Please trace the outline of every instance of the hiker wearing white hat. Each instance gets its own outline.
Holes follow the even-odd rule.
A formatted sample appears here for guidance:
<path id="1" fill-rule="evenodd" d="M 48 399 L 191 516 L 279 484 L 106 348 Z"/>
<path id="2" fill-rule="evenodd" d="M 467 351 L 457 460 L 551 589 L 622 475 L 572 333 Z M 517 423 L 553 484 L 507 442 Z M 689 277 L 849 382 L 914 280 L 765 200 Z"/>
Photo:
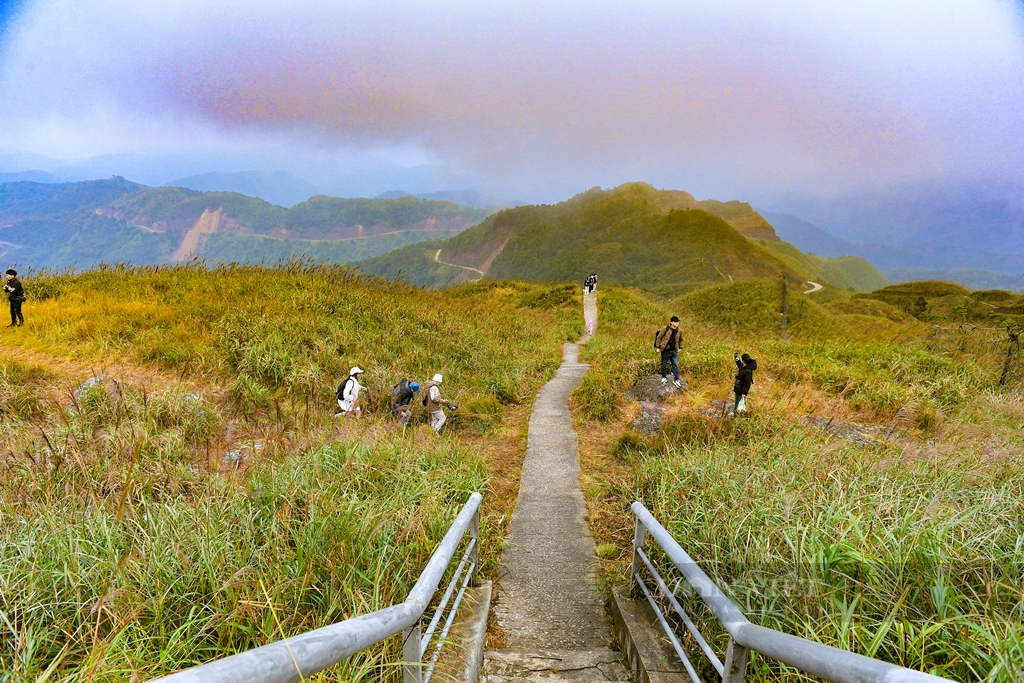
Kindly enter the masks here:
<path id="1" fill-rule="evenodd" d="M 431 427 L 439 434 L 447 419 L 442 406 L 446 406 L 453 411 L 458 407 L 442 397 L 439 387 L 443 382 L 443 378 L 442 374 L 438 373 L 434 375 L 432 380 L 424 383 L 425 394 L 424 401 L 430 415 L 430 419 Z"/>
<path id="2" fill-rule="evenodd" d="M 357 366 L 351 368 L 349 377 L 340 384 L 336 393 L 340 412 L 336 413 L 334 417 L 338 417 L 346 415 L 354 415 L 361 418 L 361 408 L 358 402 L 360 390 L 363 388 L 358 381 L 359 376 L 363 374 L 363 370 Z"/>

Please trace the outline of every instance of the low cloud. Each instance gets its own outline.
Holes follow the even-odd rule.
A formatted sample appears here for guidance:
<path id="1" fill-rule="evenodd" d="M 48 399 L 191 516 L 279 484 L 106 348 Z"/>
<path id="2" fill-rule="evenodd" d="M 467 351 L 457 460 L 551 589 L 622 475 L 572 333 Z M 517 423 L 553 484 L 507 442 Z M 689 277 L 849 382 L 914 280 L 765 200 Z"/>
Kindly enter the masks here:
<path id="1" fill-rule="evenodd" d="M 917 182 L 956 182 L 965 179 L 1012 179 L 1024 164 L 1024 36 L 1019 5 L 1011 2 L 737 2 L 697 8 L 659 2 L 450 2 L 352 3 L 266 0 L 159 3 L 42 0 L 25 3 L 4 34 L 0 67 L 0 147 L 66 157 L 113 153 L 272 147 L 307 155 L 312 150 L 406 150 L 411 164 L 429 160 L 526 198 L 637 179 L 723 197 L 798 191 L 831 194 Z"/>

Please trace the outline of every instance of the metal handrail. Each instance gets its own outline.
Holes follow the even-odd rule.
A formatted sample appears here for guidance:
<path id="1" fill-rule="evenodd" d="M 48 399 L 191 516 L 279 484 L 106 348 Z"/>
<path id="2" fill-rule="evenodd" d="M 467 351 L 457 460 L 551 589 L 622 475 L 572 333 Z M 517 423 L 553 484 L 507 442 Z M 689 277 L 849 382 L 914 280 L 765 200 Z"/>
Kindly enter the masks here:
<path id="1" fill-rule="evenodd" d="M 403 683 L 423 683 L 424 677 L 428 680 L 467 585 L 473 583 L 478 562 L 481 494 L 474 491 L 436 549 L 404 602 L 372 613 L 355 617 L 157 679 L 162 683 L 294 683 L 334 665 L 391 636 L 403 633 Z M 466 532 L 471 537 L 459 566 L 425 637 L 421 636 L 421 620 Z M 429 647 L 429 640 L 454 587 L 461 582 L 461 587 L 451 609 L 425 677 L 422 656 Z"/>
<path id="2" fill-rule="evenodd" d="M 951 683 L 947 679 L 906 668 L 753 624 L 743 614 L 682 548 L 669 533 L 639 501 L 630 506 L 636 518 L 631 579 L 649 601 L 694 683 L 702 683 L 640 574 L 645 566 L 654 577 L 658 588 L 672 603 L 712 663 L 722 676 L 722 683 L 743 683 L 750 650 L 833 683 Z M 725 664 L 720 664 L 696 629 L 643 551 L 648 533 L 652 536 L 678 570 L 730 635 Z"/>

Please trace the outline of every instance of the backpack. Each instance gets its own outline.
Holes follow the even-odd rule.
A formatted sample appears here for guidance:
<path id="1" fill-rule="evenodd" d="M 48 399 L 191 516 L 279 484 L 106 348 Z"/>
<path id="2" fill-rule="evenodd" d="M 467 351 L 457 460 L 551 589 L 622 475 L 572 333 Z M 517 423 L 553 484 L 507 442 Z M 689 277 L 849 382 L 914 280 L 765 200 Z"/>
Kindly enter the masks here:
<path id="1" fill-rule="evenodd" d="M 336 398 L 342 401 L 345 388 L 352 377 L 348 377 L 338 387 L 336 391 Z"/>

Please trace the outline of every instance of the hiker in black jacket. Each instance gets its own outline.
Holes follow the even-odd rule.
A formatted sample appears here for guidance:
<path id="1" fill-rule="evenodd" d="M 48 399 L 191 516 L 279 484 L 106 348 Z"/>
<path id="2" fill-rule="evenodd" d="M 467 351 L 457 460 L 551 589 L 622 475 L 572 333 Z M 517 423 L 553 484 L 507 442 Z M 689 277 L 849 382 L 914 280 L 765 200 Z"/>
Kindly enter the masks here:
<path id="1" fill-rule="evenodd" d="M 753 383 L 753 373 L 757 368 L 757 361 L 744 352 L 741 357 L 738 353 L 734 353 L 734 360 L 738 367 L 738 371 L 735 378 L 734 389 L 735 399 L 734 408 L 731 414 L 736 415 L 737 413 L 746 412 L 746 398 Z"/>
<path id="2" fill-rule="evenodd" d="M 671 364 L 674 377 L 674 384 L 677 388 L 681 388 L 678 360 L 678 351 L 681 347 L 682 341 L 682 334 L 679 328 L 679 320 L 678 316 L 672 316 L 669 325 L 655 333 L 654 346 L 661 354 L 661 383 L 667 383 L 668 364 Z"/>
<path id="3" fill-rule="evenodd" d="M 22 311 L 22 304 L 25 300 L 23 286 L 17 278 L 17 272 L 11 268 L 6 271 L 6 282 L 3 289 L 8 295 L 10 306 L 11 319 L 12 321 L 8 327 L 23 326 L 24 322 Z"/>
<path id="4" fill-rule="evenodd" d="M 394 386 L 391 392 L 391 403 L 392 415 L 399 418 L 398 424 L 403 427 L 407 425 L 413 415 L 412 401 L 414 394 L 419 392 L 420 388 L 418 383 L 414 381 L 410 382 L 407 378 L 403 377 L 399 383 Z"/>

